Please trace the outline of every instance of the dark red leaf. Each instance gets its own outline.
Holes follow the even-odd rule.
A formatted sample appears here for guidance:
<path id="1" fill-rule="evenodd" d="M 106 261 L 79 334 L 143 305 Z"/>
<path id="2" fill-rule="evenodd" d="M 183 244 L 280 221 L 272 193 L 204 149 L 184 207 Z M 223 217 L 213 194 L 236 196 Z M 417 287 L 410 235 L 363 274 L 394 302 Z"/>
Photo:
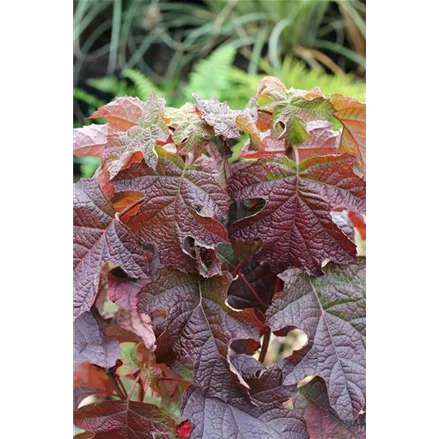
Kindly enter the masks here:
<path id="1" fill-rule="evenodd" d="M 248 310 L 239 312 L 234 311 L 227 306 L 225 301 L 231 278 L 230 273 L 205 279 L 198 275 L 185 274 L 177 271 L 160 270 L 158 279 L 146 285 L 139 294 L 139 312 L 144 313 L 165 315 L 166 317 L 162 322 L 154 323 L 157 339 L 157 345 L 156 356 L 159 362 L 170 364 L 179 359 L 188 359 L 194 363 L 195 374 L 194 381 L 207 386 L 210 379 L 205 372 L 216 364 L 220 365 L 227 363 L 228 348 L 234 340 L 249 340 L 256 350 L 259 344 L 259 334 L 258 323 L 253 313 Z"/>
<path id="2" fill-rule="evenodd" d="M 94 317 L 91 312 L 85 312 L 78 317 L 74 322 L 74 369 L 82 363 L 91 363 L 106 368 L 111 368 L 119 357 L 120 351 L 118 342 L 114 340 L 106 342 L 105 337 L 105 327 L 103 321 Z"/>
<path id="3" fill-rule="evenodd" d="M 174 432 L 175 428 L 174 420 L 162 412 L 154 405 L 141 402 L 119 400 L 121 401 L 106 401 L 99 403 L 85 406 L 76 411 L 74 417 L 74 422 L 76 426 L 88 432 L 95 433 L 94 439 L 153 439 L 158 435 L 168 435 Z"/>
<path id="4" fill-rule="evenodd" d="M 268 265 L 273 271 L 278 273 L 292 266 L 300 268 L 317 275 L 321 274 L 321 263 L 325 258 L 343 264 L 355 261 L 356 245 L 345 236 L 332 220 L 330 212 L 336 208 L 345 208 L 360 213 L 365 212 L 365 182 L 353 173 L 352 168 L 355 158 L 349 155 L 318 157 L 316 156 L 306 159 L 297 166 L 293 161 L 282 155 L 276 155 L 269 158 L 263 158 L 236 168 L 229 182 L 229 188 L 232 198 L 237 200 L 256 199 L 264 199 L 266 204 L 258 213 L 235 222 L 232 226 L 232 238 L 242 240 L 251 240 L 262 239 L 265 243 L 257 257 L 259 261 Z"/>
<path id="5" fill-rule="evenodd" d="M 342 230 L 345 235 L 349 237 L 351 241 L 355 242 L 355 233 L 353 225 L 348 215 L 348 211 L 346 210 L 331 212 L 331 216 L 334 223 Z"/>
<path id="6" fill-rule="evenodd" d="M 308 438 L 303 421 L 291 410 L 283 408 L 282 403 L 290 398 L 292 390 L 282 386 L 282 371 L 277 366 L 267 369 L 259 362 L 260 368 L 255 370 L 258 372 L 249 374 L 253 366 L 247 363 L 240 371 L 250 386 L 250 397 L 246 396 L 243 392 L 239 393 L 239 384 L 234 382 L 229 376 L 223 377 L 215 375 L 218 390 L 216 394 L 203 393 L 201 389 L 192 387 L 187 391 L 183 405 L 183 415 L 191 420 L 192 426 L 191 438 L 195 439 L 222 438 L 229 437 L 247 439 L 303 439 Z"/>
<path id="7" fill-rule="evenodd" d="M 306 424 L 310 439 L 320 439 L 324 438 L 339 439 L 366 439 L 366 422 L 365 413 L 360 415 L 355 421 L 342 421 L 331 407 L 328 398 L 324 381 L 317 377 L 310 382 L 299 388 L 298 392 L 293 399 L 294 409 L 304 420 Z"/>
<path id="8" fill-rule="evenodd" d="M 104 266 L 110 262 L 117 264 L 132 278 L 146 278 L 148 271 L 148 261 L 145 257 L 143 249 L 139 246 L 137 238 L 119 221 L 113 208 L 102 192 L 94 179 L 83 179 L 74 185 L 74 316 L 78 316 L 91 308 L 98 290 L 101 271 Z"/>
<path id="9" fill-rule="evenodd" d="M 314 375 L 322 377 L 327 384 L 330 403 L 341 419 L 352 420 L 357 418 L 365 403 L 365 386 L 366 382 L 365 365 L 365 266 L 361 264 L 353 264 L 340 267 L 331 264 L 324 268 L 324 276 L 317 278 L 311 278 L 297 269 L 290 269 L 280 275 L 285 283 L 284 290 L 276 296 L 271 306 L 267 311 L 267 323 L 273 331 L 278 331 L 286 327 L 294 327 L 303 330 L 309 338 L 309 344 L 302 350 L 286 359 L 285 366 L 286 377 L 284 383 L 288 385 L 297 383 L 307 376 Z"/>
<path id="10" fill-rule="evenodd" d="M 125 193 L 140 192 L 144 197 L 143 203 L 125 211 L 120 217 L 128 227 L 146 242 L 155 245 L 161 262 L 166 268 L 174 268 L 187 272 L 199 271 L 208 276 L 219 273 L 219 264 L 213 250 L 219 244 L 228 242 L 227 230 L 216 218 L 227 218 L 229 201 L 227 194 L 215 179 L 217 173 L 208 167 L 193 165 L 187 166 L 179 156 L 167 152 L 158 147 L 159 159 L 156 170 L 139 163 L 120 173 L 112 183 L 118 197 L 123 197 Z M 193 247 L 205 248 L 209 251 L 205 254 L 198 254 Z M 205 264 L 210 260 L 210 265 Z"/>

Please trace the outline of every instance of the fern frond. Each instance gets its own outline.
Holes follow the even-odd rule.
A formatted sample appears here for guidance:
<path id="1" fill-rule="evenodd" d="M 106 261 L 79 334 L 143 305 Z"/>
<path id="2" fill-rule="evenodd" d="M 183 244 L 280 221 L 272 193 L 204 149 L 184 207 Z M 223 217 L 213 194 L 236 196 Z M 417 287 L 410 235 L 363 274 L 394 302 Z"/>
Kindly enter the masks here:
<path id="1" fill-rule="evenodd" d="M 103 77 L 99 78 L 94 78 L 87 80 L 87 85 L 88 85 L 104 93 L 107 93 L 113 96 L 124 96 L 128 94 L 128 86 L 127 81 L 119 79 L 115 77 Z"/>
<path id="2" fill-rule="evenodd" d="M 91 107 L 95 108 L 95 109 L 103 105 L 104 105 L 104 101 L 103 101 L 92 94 L 85 91 L 85 90 L 77 88 L 73 88 L 73 97 L 88 104 Z"/>
<path id="3" fill-rule="evenodd" d="M 134 84 L 136 91 L 136 95 L 140 100 L 146 101 L 149 97 L 152 92 L 159 96 L 163 96 L 163 92 L 159 88 L 154 85 L 150 79 L 146 77 L 143 73 L 136 70 L 128 69 L 123 71 L 122 75 L 127 78 L 131 80 Z"/>
<path id="4" fill-rule="evenodd" d="M 235 57 L 236 51 L 233 47 L 228 46 L 215 50 L 208 58 L 199 62 L 194 66 L 194 70 L 189 77 L 189 82 L 184 93 L 189 99 L 193 99 L 192 93 L 195 92 L 203 98 L 209 98 L 215 96 L 222 100 L 222 93 L 230 87 L 232 81 L 229 75 L 229 71 Z"/>

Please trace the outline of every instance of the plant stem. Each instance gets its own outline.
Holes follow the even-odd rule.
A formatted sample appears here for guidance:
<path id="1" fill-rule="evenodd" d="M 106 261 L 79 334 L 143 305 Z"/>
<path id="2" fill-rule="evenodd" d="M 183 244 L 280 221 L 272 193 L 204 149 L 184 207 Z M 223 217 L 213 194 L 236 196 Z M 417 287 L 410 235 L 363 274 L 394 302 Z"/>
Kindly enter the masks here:
<path id="1" fill-rule="evenodd" d="M 293 159 L 294 152 L 293 147 L 294 146 L 290 143 L 289 143 L 288 139 L 285 139 L 284 144 L 285 142 L 285 153 L 288 158 Z"/>
<path id="2" fill-rule="evenodd" d="M 140 379 L 141 374 L 139 373 L 136 378 L 134 382 L 126 399 L 129 400 L 131 399 L 132 395 L 137 384 Z"/>
<path id="3" fill-rule="evenodd" d="M 258 294 L 251 285 L 246 278 L 242 273 L 238 273 L 238 276 L 247 287 L 250 291 L 255 299 L 262 308 L 263 309 L 265 310 L 267 308 L 266 306 Z"/>
<path id="4" fill-rule="evenodd" d="M 110 371 L 111 372 L 107 372 L 108 375 L 114 387 L 118 397 L 121 399 L 126 399 L 126 393 L 124 388 L 122 384 L 118 379 L 117 375 Z"/>
<path id="5" fill-rule="evenodd" d="M 167 377 L 162 377 L 164 378 L 158 378 L 158 381 L 170 381 L 179 382 L 185 384 L 189 383 L 188 382 L 188 381 L 180 379 Z"/>
<path id="6" fill-rule="evenodd" d="M 143 386 L 141 382 L 139 382 L 138 401 L 143 402 L 145 396 L 145 392 Z M 140 377 L 140 374 L 139 375 Z"/>
<path id="7" fill-rule="evenodd" d="M 263 339 L 262 347 L 259 356 L 259 360 L 262 364 L 264 362 L 268 349 L 269 344 L 271 335 L 271 333 L 270 329 L 269 329 L 264 332 Z"/>

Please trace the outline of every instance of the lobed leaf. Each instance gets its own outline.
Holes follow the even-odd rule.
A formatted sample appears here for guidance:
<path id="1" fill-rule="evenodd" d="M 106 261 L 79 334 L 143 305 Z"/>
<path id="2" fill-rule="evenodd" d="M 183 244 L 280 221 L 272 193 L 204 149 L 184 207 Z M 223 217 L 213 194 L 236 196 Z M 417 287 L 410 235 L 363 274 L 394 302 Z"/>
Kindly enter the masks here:
<path id="1" fill-rule="evenodd" d="M 91 363 L 104 368 L 108 368 L 113 367 L 119 357 L 120 351 L 118 341 L 112 340 L 107 343 L 105 339 L 105 327 L 103 321 L 95 318 L 91 312 L 85 312 L 74 321 L 74 370 L 79 365 L 83 363 Z"/>
<path id="2" fill-rule="evenodd" d="M 113 131 L 108 138 L 108 144 L 102 154 L 102 164 L 101 175 L 104 182 L 112 179 L 123 169 L 134 161 L 139 161 L 135 154 L 141 154 L 144 160 L 150 167 L 155 168 L 158 158 L 155 147 L 158 142 L 165 143 L 169 135 L 168 129 L 163 121 L 163 117 L 165 105 L 164 99 L 157 97 L 153 92 L 146 103 L 141 102 L 142 113 L 136 120 L 135 125 L 131 126 L 125 130 Z M 107 119 L 111 128 L 111 119 Z"/>
<path id="3" fill-rule="evenodd" d="M 198 95 L 194 94 L 194 95 L 203 118 L 208 124 L 214 128 L 215 135 L 224 137 L 225 138 L 237 138 L 241 137 L 240 132 L 235 120 L 238 113 L 237 111 L 233 110 L 225 103 L 219 102 L 216 98 L 206 99 L 201 99 Z"/>
<path id="4" fill-rule="evenodd" d="M 267 264 L 272 271 L 278 273 L 292 266 L 303 269 L 309 273 L 317 275 L 321 274 L 321 263 L 326 259 L 342 264 L 356 261 L 356 247 L 332 221 L 331 211 L 337 208 L 345 208 L 360 213 L 365 213 L 365 182 L 353 173 L 352 166 L 355 158 L 349 155 L 318 157 L 311 157 L 296 165 L 293 161 L 282 155 L 274 155 L 236 168 L 229 181 L 229 193 L 234 200 L 265 199 L 265 205 L 259 212 L 235 222 L 232 226 L 232 238 L 247 241 L 262 239 L 264 244 L 257 257 L 260 262 Z"/>
<path id="5" fill-rule="evenodd" d="M 186 103 L 181 109 L 167 108 L 164 115 L 164 121 L 173 131 L 171 136 L 178 149 L 176 150 L 181 154 L 192 153 L 196 158 L 202 155 L 209 141 L 213 136 L 213 130 L 201 117 L 194 104 Z"/>
<path id="6" fill-rule="evenodd" d="M 121 220 L 138 236 L 145 242 L 155 245 L 161 262 L 165 267 L 178 269 L 187 272 L 199 271 L 208 277 L 221 271 L 219 262 L 213 250 L 219 244 L 228 242 L 227 229 L 217 220 L 228 216 L 228 196 L 216 180 L 217 173 L 209 167 L 201 165 L 186 165 L 180 157 L 157 147 L 159 158 L 156 170 L 140 163 L 132 166 L 118 175 L 111 184 L 119 199 L 134 192 L 142 194 L 144 198 L 142 203 L 126 210 L 121 216 Z M 189 247 L 191 238 L 194 242 L 194 248 Z"/>
<path id="7" fill-rule="evenodd" d="M 320 439 L 324 438 L 343 439 L 366 439 L 366 421 L 365 414 L 361 414 L 355 421 L 344 421 L 339 418 L 336 413 L 331 407 L 329 402 L 324 381 L 317 377 L 310 382 L 299 388 L 299 390 L 293 398 L 294 409 L 304 420 L 306 424 L 310 439 Z"/>
<path id="8" fill-rule="evenodd" d="M 305 124 L 312 121 L 328 119 L 331 114 L 333 109 L 329 99 L 324 96 L 317 87 L 309 92 L 292 89 L 287 89 L 283 83 L 276 78 L 270 77 L 265 77 L 260 83 L 256 97 L 256 102 L 260 110 L 266 111 L 272 113 L 271 128 L 271 136 L 276 139 L 284 139 L 291 144 L 300 144 L 311 138 Z"/>
<path id="9" fill-rule="evenodd" d="M 311 278 L 297 269 L 290 269 L 280 275 L 285 284 L 283 291 L 276 296 L 271 306 L 267 311 L 267 323 L 273 331 L 294 327 L 303 330 L 309 338 L 309 344 L 301 351 L 285 360 L 285 379 L 284 384 L 288 385 L 297 383 L 309 375 L 317 375 L 324 379 L 328 387 L 329 402 L 342 420 L 353 420 L 357 418 L 365 403 L 365 266 L 361 264 L 353 264 L 340 267 L 331 264 L 324 268 L 324 276 L 317 278 Z"/>
<path id="10" fill-rule="evenodd" d="M 74 415 L 74 422 L 76 426 L 91 433 L 94 433 L 94 439 L 120 439 L 124 438 L 153 439 L 159 435 L 169 435 L 175 431 L 175 424 L 172 418 L 162 412 L 154 405 L 141 402 L 126 400 L 119 401 L 106 401 L 85 406 L 76 411 Z"/>
<path id="11" fill-rule="evenodd" d="M 106 264 L 110 262 L 117 264 L 132 278 L 146 278 L 148 271 L 148 261 L 134 234 L 123 225 L 116 216 L 115 211 L 100 189 L 95 179 L 83 179 L 74 185 L 74 197 L 73 201 L 74 213 L 74 297 L 73 304 L 75 317 L 90 309 L 95 299 L 98 290 L 101 271 Z"/>

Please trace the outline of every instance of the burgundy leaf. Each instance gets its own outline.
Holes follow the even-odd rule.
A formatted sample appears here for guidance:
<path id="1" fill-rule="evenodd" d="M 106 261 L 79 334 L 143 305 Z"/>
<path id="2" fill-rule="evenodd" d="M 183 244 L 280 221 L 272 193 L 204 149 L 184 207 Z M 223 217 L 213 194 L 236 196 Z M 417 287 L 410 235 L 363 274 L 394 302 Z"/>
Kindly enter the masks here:
<path id="1" fill-rule="evenodd" d="M 252 312 L 248 310 L 240 312 L 233 311 L 225 303 L 226 296 L 231 280 L 230 273 L 205 279 L 198 275 L 186 274 L 176 271 L 160 270 L 158 279 L 146 285 L 139 294 L 139 311 L 151 315 L 167 316 L 164 320 L 154 324 L 157 337 L 157 345 L 156 356 L 158 361 L 170 364 L 177 360 L 182 359 L 191 360 L 194 364 L 195 374 L 194 381 L 201 385 L 208 387 L 211 377 L 207 372 L 212 367 L 223 367 L 226 362 L 229 347 L 234 340 L 248 340 L 256 349 L 259 344 L 259 334 L 258 323 Z"/>
<path id="2" fill-rule="evenodd" d="M 92 124 L 92 125 L 79 128 L 73 130 L 73 148 L 74 156 L 92 156 L 101 157 L 102 152 L 107 144 L 108 128 L 107 124 L 101 125 L 96 125 Z"/>
<path id="3" fill-rule="evenodd" d="M 137 295 L 141 289 L 147 282 L 143 279 L 136 281 L 126 278 L 115 276 L 110 273 L 108 276 L 108 297 L 120 307 L 117 314 L 117 323 L 121 328 L 132 332 L 140 337 L 148 349 L 154 349 L 155 345 L 155 336 L 153 331 L 150 316 L 143 314 L 138 314 L 137 307 L 138 300 Z"/>
<path id="4" fill-rule="evenodd" d="M 324 381 L 317 377 L 310 382 L 299 388 L 298 393 L 294 396 L 293 401 L 295 411 L 303 418 L 306 424 L 310 439 L 320 439 L 324 438 L 339 439 L 366 439 L 366 423 L 365 414 L 360 415 L 355 421 L 342 421 L 331 407 L 328 398 Z"/>
<path id="5" fill-rule="evenodd" d="M 228 163 L 227 159 L 233 155 L 228 145 L 225 141 L 220 145 L 210 141 L 206 146 L 204 155 L 200 157 L 196 163 L 205 166 L 209 167 L 217 171 L 218 175 L 217 180 L 221 187 L 225 188 L 227 185 L 227 181 L 231 174 L 229 161 Z"/>
<path id="6" fill-rule="evenodd" d="M 275 365 L 268 368 L 252 357 L 247 355 L 239 354 L 231 357 L 231 362 L 237 371 L 243 378 L 249 386 L 251 399 L 252 403 L 257 405 L 265 411 L 275 408 L 280 408 L 284 402 L 291 398 L 292 394 L 296 392 L 296 385 L 287 386 L 283 384 L 283 372 L 281 368 Z"/>
<path id="7" fill-rule="evenodd" d="M 109 262 L 119 265 L 132 278 L 145 278 L 148 271 L 148 262 L 144 255 L 144 251 L 139 245 L 136 237 L 119 221 L 113 208 L 103 194 L 95 180 L 91 179 L 83 179 L 74 185 L 74 316 L 78 316 L 91 308 L 98 290 L 101 270 Z"/>
<path id="8" fill-rule="evenodd" d="M 153 439 L 160 435 L 165 435 L 166 437 L 175 431 L 175 424 L 172 418 L 162 412 L 154 405 L 141 402 L 120 400 L 121 401 L 106 401 L 99 403 L 85 406 L 76 411 L 74 417 L 74 422 L 76 426 L 88 432 L 95 433 L 94 439 Z"/>
<path id="9" fill-rule="evenodd" d="M 225 103 L 219 102 L 216 98 L 206 99 L 201 99 L 198 95 L 194 94 L 194 96 L 201 111 L 202 117 L 208 124 L 214 128 L 215 135 L 227 138 L 237 138 L 241 137 L 240 131 L 236 123 L 235 119 L 239 112 L 233 110 Z"/>
<path id="10" fill-rule="evenodd" d="M 187 272 L 194 272 L 199 270 L 202 274 L 210 276 L 219 272 L 219 265 L 214 252 L 197 253 L 194 247 L 212 250 L 219 244 L 228 242 L 227 230 L 216 218 L 228 218 L 228 196 L 215 179 L 217 173 L 208 167 L 194 165 L 186 166 L 180 157 L 157 147 L 159 158 L 156 170 L 139 163 L 120 173 L 112 183 L 118 197 L 122 197 L 127 193 L 137 192 L 144 196 L 143 203 L 125 211 L 120 219 L 134 232 L 146 242 L 155 245 L 161 262 L 166 268 L 174 268 Z M 214 270 L 209 269 L 213 266 Z"/>
<path id="11" fill-rule="evenodd" d="M 278 331 L 286 327 L 295 327 L 305 331 L 310 343 L 302 350 L 285 360 L 285 385 L 296 384 L 308 375 L 316 375 L 322 377 L 327 384 L 330 403 L 341 419 L 352 420 L 357 418 L 365 403 L 365 265 L 356 264 L 340 267 L 331 264 L 324 268 L 324 276 L 317 278 L 311 278 L 297 269 L 290 269 L 280 275 L 285 283 L 284 291 L 277 295 L 267 313 L 267 323 L 273 331 Z"/>
<path id="12" fill-rule="evenodd" d="M 109 368 L 113 366 L 119 357 L 120 351 L 118 342 L 114 340 L 107 343 L 105 339 L 105 327 L 103 321 L 95 318 L 91 312 L 85 312 L 78 317 L 74 322 L 74 369 L 82 363 L 91 363 L 105 368 Z"/>
<path id="13" fill-rule="evenodd" d="M 340 131 L 336 131 L 332 130 L 332 125 L 330 122 L 323 120 L 317 120 L 306 123 L 306 128 L 312 138 L 297 146 L 300 160 L 302 160 L 312 155 L 322 155 L 336 154 L 340 140 L 341 135 Z"/>
<path id="14" fill-rule="evenodd" d="M 191 439 L 222 439 L 226 437 L 248 439 L 304 439 L 308 438 L 303 421 L 292 411 L 282 407 L 282 403 L 292 395 L 285 391 L 281 385 L 282 375 L 279 368 L 274 368 L 270 370 L 263 370 L 258 378 L 249 379 L 254 387 L 250 387 L 251 399 L 239 397 L 230 392 L 221 392 L 226 394 L 220 398 L 203 393 L 200 388 L 192 387 L 186 392 L 183 404 L 183 415 L 191 420 L 192 426 Z M 219 381 L 223 389 L 228 387 L 224 382 Z"/>
<path id="15" fill-rule="evenodd" d="M 108 277 L 108 298 L 119 306 L 125 310 L 135 310 L 137 307 L 137 294 L 146 283 L 146 279 L 133 280 L 125 277 L 116 276 L 109 272 Z"/>
<path id="16" fill-rule="evenodd" d="M 352 168 L 355 157 L 347 155 L 319 157 L 315 156 L 306 159 L 297 166 L 293 161 L 282 155 L 275 155 L 269 158 L 263 158 L 236 168 L 229 181 L 229 191 L 234 200 L 263 199 L 266 203 L 262 210 L 253 215 L 235 222 L 232 226 L 232 237 L 241 241 L 261 239 L 265 242 L 258 256 L 259 261 L 269 266 L 273 271 L 278 273 L 292 266 L 300 268 L 317 275 L 321 274 L 321 263 L 326 258 L 338 263 L 344 264 L 355 261 L 356 245 L 345 236 L 332 220 L 330 212 L 337 208 L 345 208 L 360 213 L 365 212 L 365 182 L 353 173 Z"/>

